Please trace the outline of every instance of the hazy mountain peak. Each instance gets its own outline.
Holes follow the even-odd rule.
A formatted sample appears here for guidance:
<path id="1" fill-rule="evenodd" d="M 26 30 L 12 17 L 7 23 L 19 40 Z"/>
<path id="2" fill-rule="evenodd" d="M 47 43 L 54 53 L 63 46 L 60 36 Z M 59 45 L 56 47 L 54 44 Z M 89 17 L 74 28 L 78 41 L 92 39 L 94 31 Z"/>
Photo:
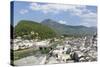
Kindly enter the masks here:
<path id="1" fill-rule="evenodd" d="M 80 34 L 85 35 L 89 35 L 94 34 L 95 31 L 96 33 L 96 29 L 87 27 L 82 25 L 75 26 L 63 24 L 60 24 L 59 22 L 49 19 L 45 19 L 47 20 L 44 20 L 41 22 L 42 24 L 47 26 L 51 28 L 57 32 L 57 33 L 62 34 L 67 34 L 76 35 L 74 34 L 80 35 L 78 34 L 82 35 Z"/>
<path id="2" fill-rule="evenodd" d="M 53 22 L 57 23 L 57 22 L 51 19 L 46 19 L 41 22 L 43 23 L 53 23 L 51 22 L 55 23 Z"/>

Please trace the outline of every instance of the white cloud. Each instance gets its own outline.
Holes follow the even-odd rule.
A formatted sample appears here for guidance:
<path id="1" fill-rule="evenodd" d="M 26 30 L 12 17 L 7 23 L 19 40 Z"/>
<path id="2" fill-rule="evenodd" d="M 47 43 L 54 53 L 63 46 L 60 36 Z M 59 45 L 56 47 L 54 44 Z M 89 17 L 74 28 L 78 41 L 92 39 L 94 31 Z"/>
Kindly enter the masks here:
<path id="1" fill-rule="evenodd" d="M 91 27 L 90 23 L 86 22 L 82 22 L 81 24 L 80 22 L 80 25 L 87 26 L 87 27 Z"/>
<path id="2" fill-rule="evenodd" d="M 60 13 L 62 11 L 67 12 L 74 16 L 77 16 L 81 18 L 81 20 L 80 24 L 82 24 L 86 26 L 94 26 L 92 25 L 96 26 L 97 22 L 97 13 L 93 12 L 91 12 L 88 8 L 87 10 L 86 6 L 82 5 L 84 6 L 80 5 L 72 5 L 58 4 L 44 4 L 34 3 L 30 3 L 29 8 L 34 11 L 38 11 L 38 10 L 44 13 L 45 14 L 49 13 L 54 14 Z M 59 23 L 66 24 L 66 22 L 61 20 L 60 22 L 59 20 Z"/>
<path id="3" fill-rule="evenodd" d="M 18 12 L 21 14 L 25 14 L 29 12 L 27 9 L 22 9 Z"/>
<path id="4" fill-rule="evenodd" d="M 80 24 L 81 25 L 83 25 L 89 27 L 93 26 L 97 26 L 97 20 L 93 19 L 83 19 Z"/>
<path id="5" fill-rule="evenodd" d="M 59 23 L 62 24 L 67 24 L 67 22 L 62 20 L 60 20 Z"/>
<path id="6" fill-rule="evenodd" d="M 81 24 L 89 27 L 92 26 L 97 26 L 97 14 L 92 12 L 88 12 L 90 13 L 80 15 L 80 16 L 82 20 L 81 19 Z"/>
<path id="7" fill-rule="evenodd" d="M 84 8 L 84 6 L 80 6 L 70 5 L 56 4 L 41 4 L 43 5 L 36 3 L 30 3 L 30 4 L 29 8 L 33 10 L 39 10 L 43 12 L 44 13 L 51 13 L 49 12 L 55 13 L 59 13 L 61 11 L 68 11 L 77 12 L 77 10 L 79 14 L 80 9 L 78 8 Z"/>

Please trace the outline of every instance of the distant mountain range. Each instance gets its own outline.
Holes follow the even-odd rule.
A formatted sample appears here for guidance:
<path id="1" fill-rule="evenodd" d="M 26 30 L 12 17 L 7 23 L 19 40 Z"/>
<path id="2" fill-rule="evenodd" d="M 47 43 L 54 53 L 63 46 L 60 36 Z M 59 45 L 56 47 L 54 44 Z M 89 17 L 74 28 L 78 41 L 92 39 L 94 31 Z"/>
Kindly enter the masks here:
<path id="1" fill-rule="evenodd" d="M 47 26 L 51 28 L 59 35 L 83 35 L 81 36 L 88 35 L 92 35 L 96 33 L 97 32 L 97 28 L 95 27 L 88 27 L 80 25 L 81 26 L 73 26 L 69 25 L 61 24 L 56 21 L 49 19 L 45 19 L 47 20 L 44 20 L 40 23 Z"/>
<path id="2" fill-rule="evenodd" d="M 47 20 L 44 20 L 41 22 L 40 23 L 38 22 L 26 20 L 21 20 L 14 28 L 14 32 L 15 34 L 13 35 L 18 36 L 22 36 L 23 38 L 23 35 L 28 35 L 27 38 L 33 37 L 34 38 L 38 37 L 37 36 L 37 35 L 34 36 L 30 35 L 33 30 L 34 33 L 38 33 L 38 35 L 41 39 L 43 39 L 52 37 L 64 35 L 65 36 L 80 36 L 93 35 L 97 32 L 97 28 L 95 27 L 88 27 L 80 25 L 81 26 L 73 26 L 69 25 L 61 24 L 56 21 L 49 19 L 45 19 Z"/>

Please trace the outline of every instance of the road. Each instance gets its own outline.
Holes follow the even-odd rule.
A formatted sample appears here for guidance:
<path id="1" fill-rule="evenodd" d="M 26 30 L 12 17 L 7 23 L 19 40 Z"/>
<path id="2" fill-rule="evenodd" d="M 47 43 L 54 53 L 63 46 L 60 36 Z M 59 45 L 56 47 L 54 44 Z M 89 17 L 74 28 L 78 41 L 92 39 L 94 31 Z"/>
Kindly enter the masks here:
<path id="1" fill-rule="evenodd" d="M 45 64 L 46 59 L 46 55 L 42 55 L 44 56 L 34 57 L 36 56 L 31 56 L 27 57 L 14 61 L 14 65 L 17 66 L 28 66 L 40 64 Z"/>

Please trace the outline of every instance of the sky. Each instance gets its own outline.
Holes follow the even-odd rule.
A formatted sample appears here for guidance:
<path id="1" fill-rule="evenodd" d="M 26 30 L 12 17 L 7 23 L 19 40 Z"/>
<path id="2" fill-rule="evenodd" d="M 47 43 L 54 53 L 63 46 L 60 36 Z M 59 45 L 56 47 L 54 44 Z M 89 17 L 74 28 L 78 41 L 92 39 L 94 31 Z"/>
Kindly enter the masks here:
<path id="1" fill-rule="evenodd" d="M 12 2 L 15 4 L 13 5 L 12 5 L 14 9 L 13 11 L 14 13 L 13 15 L 14 19 L 13 17 L 14 21 L 14 26 L 18 24 L 19 21 L 24 20 L 30 20 L 35 21 L 40 23 L 41 22 L 46 19 L 51 19 L 58 22 L 59 23 L 69 25 L 78 26 L 76 25 L 81 25 L 89 27 L 93 26 L 97 26 L 97 8 L 96 6 L 80 5 L 74 5 L 62 4 L 46 3 L 33 2 L 17 1 Z"/>

